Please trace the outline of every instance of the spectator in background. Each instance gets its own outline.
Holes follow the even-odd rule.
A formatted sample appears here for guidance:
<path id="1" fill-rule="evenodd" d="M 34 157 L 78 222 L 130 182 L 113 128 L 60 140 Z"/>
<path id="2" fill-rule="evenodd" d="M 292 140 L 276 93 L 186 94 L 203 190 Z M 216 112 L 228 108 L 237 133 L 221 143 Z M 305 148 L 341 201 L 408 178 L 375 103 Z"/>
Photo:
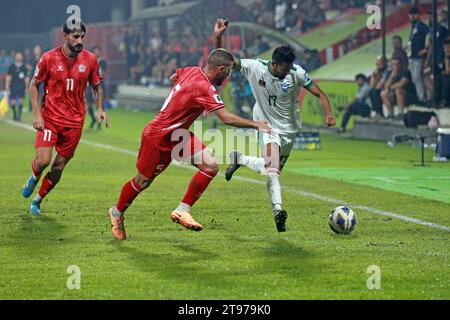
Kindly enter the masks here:
<path id="1" fill-rule="evenodd" d="M 21 121 L 21 115 L 23 107 L 23 103 L 24 99 L 28 86 L 29 82 L 28 71 L 25 66 L 23 53 L 17 52 L 15 55 L 15 62 L 9 67 L 8 72 L 6 78 L 6 91 L 10 93 L 10 101 L 14 116 L 12 117 L 16 121 Z"/>
<path id="2" fill-rule="evenodd" d="M 97 121 L 98 119 L 96 115 L 94 110 L 95 100 L 93 94 L 92 87 L 88 84 L 85 96 L 87 110 L 91 120 L 89 127 L 92 130 L 97 122 L 97 129 L 100 130 L 101 128 L 101 123 Z M 107 61 L 102 57 L 101 48 L 97 46 L 93 48 L 92 52 L 96 55 L 99 67 L 99 73 L 102 78 L 106 81 Z M 106 87 L 104 82 L 101 82 L 101 86 L 104 92 L 106 97 Z"/>
<path id="3" fill-rule="evenodd" d="M 131 69 L 136 66 L 140 57 L 138 53 L 138 47 L 140 40 L 138 34 L 132 26 L 130 26 L 126 29 L 123 41 L 123 45 L 125 53 L 128 73 L 128 77 L 132 77 Z"/>
<path id="4" fill-rule="evenodd" d="M 394 105 L 397 104 L 400 109 L 400 114 L 395 118 L 400 120 L 405 110 L 405 107 L 413 103 L 417 103 L 417 98 L 415 89 L 410 71 L 403 69 L 401 60 L 398 58 L 393 58 L 391 61 L 391 70 L 388 75 L 385 82 L 384 89 L 381 93 L 381 97 L 388 110 L 388 119 L 394 119 Z"/>
<path id="5" fill-rule="evenodd" d="M 376 112 L 376 120 L 379 120 L 380 118 L 384 118 L 383 107 L 383 102 L 381 97 L 381 93 L 383 89 L 388 75 L 387 60 L 382 57 L 378 57 L 376 64 L 376 68 L 373 72 L 370 77 L 370 84 L 371 88 L 370 95 L 372 110 Z"/>
<path id="6" fill-rule="evenodd" d="M 368 81 L 367 77 L 363 74 L 357 74 L 355 77 L 355 81 L 357 82 L 359 89 L 356 97 L 344 108 L 342 107 L 338 108 L 338 111 L 345 111 L 345 113 L 340 127 L 337 131 L 342 133 L 346 131 L 346 127 L 352 115 L 359 115 L 363 117 L 369 117 L 371 112 L 370 103 L 370 96 L 369 98 L 371 88 Z"/>
<path id="7" fill-rule="evenodd" d="M 403 46 L 403 40 L 401 36 L 397 35 L 395 35 L 392 39 L 393 52 L 392 55 L 391 59 L 395 57 L 399 58 L 401 60 L 403 69 L 408 69 L 409 65 L 408 56 Z"/>
<path id="8" fill-rule="evenodd" d="M 0 52 L 0 90 L 3 90 L 5 87 L 5 81 L 9 66 L 6 51 L 7 50 L 3 49 Z"/>
<path id="9" fill-rule="evenodd" d="M 28 70 L 29 70 L 30 64 L 32 57 L 31 49 L 28 47 L 23 50 L 24 60 L 25 65 Z"/>
<path id="10" fill-rule="evenodd" d="M 245 112 L 244 109 L 246 103 L 251 111 L 255 103 L 255 100 L 252 94 L 251 88 L 245 76 L 240 72 L 233 70 L 231 74 L 232 91 L 233 105 L 237 114 L 244 118 L 252 118 L 252 115 Z M 248 53 L 245 50 L 240 54 L 235 55 L 241 59 L 248 59 Z"/>
<path id="11" fill-rule="evenodd" d="M 269 5 L 265 3 L 264 3 L 262 7 L 262 11 L 260 15 L 260 16 L 257 17 L 257 21 L 258 23 L 266 26 L 272 28 L 274 27 L 274 11 L 270 4 Z"/>
<path id="12" fill-rule="evenodd" d="M 143 76 L 146 69 L 147 58 L 146 55 L 146 50 L 145 46 L 142 45 L 138 47 L 137 52 L 137 59 L 133 66 L 131 66 L 130 71 L 130 77 L 133 84 L 139 84 Z"/>
<path id="13" fill-rule="evenodd" d="M 31 67 L 30 69 L 33 73 L 38 63 L 42 56 L 42 50 L 41 46 L 37 45 L 33 48 L 33 54 L 30 59 L 29 62 L 29 63 Z M 29 75 L 32 76 L 32 75 L 33 74 Z"/>
<path id="14" fill-rule="evenodd" d="M 304 0 L 299 3 L 299 12 L 302 23 L 301 26 L 301 32 L 303 33 L 311 29 L 326 20 L 325 12 L 320 8 L 320 4 L 315 0 Z"/>
<path id="15" fill-rule="evenodd" d="M 27 68 L 29 71 L 28 75 L 30 79 L 33 77 L 37 65 L 42 56 L 42 50 L 41 46 L 37 45 L 33 48 L 33 54 L 30 60 L 29 61 L 29 66 L 28 64 Z M 43 94 L 44 96 L 44 91 L 43 86 L 40 86 L 40 98 L 42 101 Z M 28 111 L 31 113 L 32 111 L 32 105 L 30 102 Z"/>
<path id="16" fill-rule="evenodd" d="M 256 56 L 270 49 L 270 47 L 268 43 L 264 41 L 262 35 L 257 35 L 254 42 L 254 45 L 249 48 L 248 51 L 250 56 Z"/>
<path id="17" fill-rule="evenodd" d="M 276 29 L 279 30 L 284 30 L 286 26 L 286 21 L 287 3 L 283 0 L 277 0 L 275 7 L 274 14 L 274 24 Z"/>
<path id="18" fill-rule="evenodd" d="M 442 80 L 442 101 L 441 105 L 446 107 L 450 107 L 450 39 L 449 37 L 445 40 L 444 45 L 444 55 L 445 53 L 444 62 L 444 69 L 441 76 Z"/>
<path id="19" fill-rule="evenodd" d="M 311 72 L 317 69 L 321 66 L 321 63 L 318 56 L 318 52 L 315 48 L 314 50 L 306 49 L 303 54 L 303 58 L 301 64 L 304 68 L 304 69 L 309 71 L 310 72 Z"/>
<path id="20" fill-rule="evenodd" d="M 430 99 L 429 100 L 434 96 L 434 102 L 439 103 L 442 98 L 442 81 L 433 81 L 432 77 L 433 73 L 432 64 L 433 66 L 432 55 L 432 19 L 430 16 L 430 37 L 428 42 L 427 51 L 427 56 L 424 65 L 424 79 L 427 95 Z M 438 24 L 436 32 L 436 63 L 437 61 L 436 70 L 436 74 L 441 75 L 445 68 L 445 62 L 444 43 L 446 39 L 449 35 L 449 32 L 445 24 L 446 20 L 447 13 L 444 9 L 438 13 Z M 433 95 L 435 91 L 436 96 Z"/>
<path id="21" fill-rule="evenodd" d="M 427 54 L 427 50 L 425 46 L 426 42 L 426 38 L 429 33 L 429 29 L 427 25 L 420 20 L 420 13 L 417 7 L 413 7 L 409 12 L 409 18 L 412 25 L 409 39 L 410 55 L 410 67 L 412 79 L 416 90 L 418 99 L 423 103 L 426 99 L 424 81 L 422 72 L 424 60 Z"/>

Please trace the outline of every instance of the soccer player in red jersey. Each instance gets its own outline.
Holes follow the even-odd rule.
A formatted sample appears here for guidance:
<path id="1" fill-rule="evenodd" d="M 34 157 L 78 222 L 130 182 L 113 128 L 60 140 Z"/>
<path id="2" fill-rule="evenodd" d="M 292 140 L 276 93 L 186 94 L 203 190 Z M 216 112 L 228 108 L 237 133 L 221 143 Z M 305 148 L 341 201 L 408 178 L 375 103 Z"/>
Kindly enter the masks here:
<path id="1" fill-rule="evenodd" d="M 148 188 L 154 179 L 168 167 L 172 159 L 181 160 L 192 164 L 199 169 L 192 178 L 183 199 L 179 205 L 170 215 L 171 219 L 189 229 L 196 231 L 202 230 L 203 226 L 194 220 L 190 213 L 191 208 L 206 189 L 219 170 L 215 159 L 196 136 L 188 130 L 192 123 L 203 113 L 209 114 L 214 113 L 223 123 L 239 127 L 253 128 L 267 132 L 271 130 L 264 122 L 244 119 L 228 111 L 216 90 L 215 86 L 220 86 L 228 76 L 233 66 L 234 57 L 226 49 L 216 49 L 210 54 L 205 68 L 189 67 L 177 70 L 171 78 L 173 87 L 159 113 L 144 129 L 141 138 L 141 145 L 136 166 L 138 171 L 137 175 L 123 186 L 119 199 L 115 207 L 109 209 L 109 216 L 111 221 L 113 234 L 117 239 L 126 240 L 123 214 L 133 201 L 144 189 Z"/>
<path id="2" fill-rule="evenodd" d="M 22 194 L 26 199 L 31 196 L 43 172 L 52 160 L 52 151 L 54 146 L 57 154 L 48 173 L 44 178 L 38 193 L 31 202 L 30 213 L 36 215 L 41 213 L 40 205 L 43 199 L 58 183 L 65 167 L 73 156 L 82 134 L 82 128 L 84 123 L 86 110 L 84 98 L 88 81 L 93 88 L 97 103 L 99 123 L 105 120 L 107 128 L 109 125 L 108 118 L 103 109 L 103 91 L 101 87 L 102 75 L 98 65 L 96 56 L 83 48 L 86 31 L 84 24 L 79 21 L 69 28 L 68 23 L 64 24 L 63 33 L 65 41 L 64 45 L 47 52 L 43 55 L 36 68 L 33 79 L 30 84 L 30 97 L 33 109 L 33 125 L 37 132 L 35 143 L 36 156 L 32 161 L 32 174 L 23 187 Z M 39 85 L 44 84 L 44 94 L 41 107 L 39 101 Z"/>

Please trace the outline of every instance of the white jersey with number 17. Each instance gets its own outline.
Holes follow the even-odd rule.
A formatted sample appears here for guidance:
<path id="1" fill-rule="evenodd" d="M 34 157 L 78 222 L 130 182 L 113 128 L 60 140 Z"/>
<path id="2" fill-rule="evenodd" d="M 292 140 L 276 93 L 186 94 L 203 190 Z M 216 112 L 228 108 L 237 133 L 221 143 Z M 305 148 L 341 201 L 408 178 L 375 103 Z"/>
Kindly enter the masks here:
<path id="1" fill-rule="evenodd" d="M 301 127 L 301 121 L 299 113 L 300 108 L 298 102 L 298 97 L 301 87 L 307 88 L 313 85 L 313 81 L 301 66 L 294 64 L 289 75 L 282 80 L 273 76 L 269 70 L 269 61 L 257 59 L 242 59 L 238 61 L 241 67 L 240 71 L 245 75 L 249 82 L 251 89 L 256 101 L 253 111 L 253 120 L 267 121 L 274 130 L 281 134 L 297 133 Z"/>

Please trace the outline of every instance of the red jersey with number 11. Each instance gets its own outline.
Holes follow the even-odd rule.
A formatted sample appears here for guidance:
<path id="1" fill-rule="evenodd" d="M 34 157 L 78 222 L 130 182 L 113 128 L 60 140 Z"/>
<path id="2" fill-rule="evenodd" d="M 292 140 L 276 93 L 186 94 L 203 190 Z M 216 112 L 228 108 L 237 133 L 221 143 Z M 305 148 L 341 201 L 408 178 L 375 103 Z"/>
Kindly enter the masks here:
<path id="1" fill-rule="evenodd" d="M 34 75 L 34 80 L 44 84 L 44 96 L 42 102 L 42 114 L 44 121 L 48 121 L 54 124 L 70 128 L 82 128 L 84 123 L 86 110 L 84 98 L 88 80 L 92 86 L 98 85 L 103 79 L 95 54 L 83 49 L 74 59 L 66 55 L 61 46 L 45 53 L 40 60 L 36 67 Z"/>

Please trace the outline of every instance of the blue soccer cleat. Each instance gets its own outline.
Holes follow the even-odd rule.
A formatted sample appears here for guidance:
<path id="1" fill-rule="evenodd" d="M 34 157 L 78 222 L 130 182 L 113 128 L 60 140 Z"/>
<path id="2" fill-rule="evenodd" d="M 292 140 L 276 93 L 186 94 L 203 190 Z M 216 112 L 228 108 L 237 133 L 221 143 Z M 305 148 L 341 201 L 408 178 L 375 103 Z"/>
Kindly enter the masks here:
<path id="1" fill-rule="evenodd" d="M 38 181 L 32 174 L 28 179 L 26 183 L 24 185 L 22 190 L 22 194 L 24 198 L 29 198 L 32 194 L 37 184 Z"/>
<path id="2" fill-rule="evenodd" d="M 37 203 L 39 202 L 33 200 L 31 203 L 30 209 L 30 213 L 33 215 L 40 215 L 41 213 L 40 207 L 40 203 Z"/>

